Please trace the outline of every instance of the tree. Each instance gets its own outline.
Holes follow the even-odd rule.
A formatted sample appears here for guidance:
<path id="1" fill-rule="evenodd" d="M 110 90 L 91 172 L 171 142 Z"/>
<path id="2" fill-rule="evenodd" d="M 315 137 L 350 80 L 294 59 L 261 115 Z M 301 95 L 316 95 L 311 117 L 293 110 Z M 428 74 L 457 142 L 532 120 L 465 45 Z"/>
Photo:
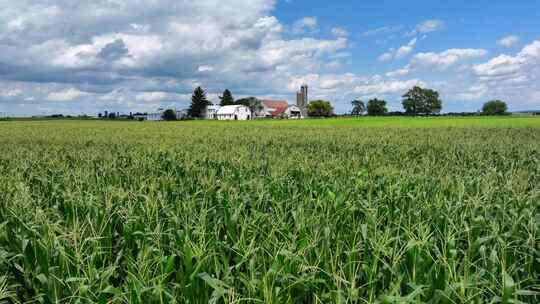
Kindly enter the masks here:
<path id="1" fill-rule="evenodd" d="M 412 115 L 417 115 L 422 114 L 429 115 L 440 112 L 442 108 L 442 102 L 437 91 L 432 90 L 428 89 L 424 89 L 418 86 L 415 86 L 406 93 L 403 97 L 402 104 L 407 114 Z"/>
<path id="2" fill-rule="evenodd" d="M 381 116 L 386 114 L 387 112 L 387 108 L 386 106 L 387 102 L 383 100 L 380 100 L 375 98 L 368 101 L 367 108 L 368 115 L 373 116 Z"/>
<path id="3" fill-rule="evenodd" d="M 227 89 L 223 92 L 223 95 L 219 97 L 221 101 L 220 100 L 220 105 L 223 106 L 234 105 L 235 103 L 234 99 L 231 92 Z"/>
<path id="4" fill-rule="evenodd" d="M 504 101 L 498 100 L 491 100 L 493 101 L 486 102 L 483 106 L 482 110 L 482 114 L 487 115 L 502 115 L 506 114 L 508 109 L 507 105 Z"/>
<path id="5" fill-rule="evenodd" d="M 248 98 L 244 98 L 237 100 L 236 100 L 235 104 L 242 105 L 243 105 L 249 108 L 252 114 L 252 117 L 255 117 L 257 113 L 261 112 L 264 108 L 260 100 L 254 97 L 246 97 Z"/>
<path id="6" fill-rule="evenodd" d="M 366 111 L 366 107 L 363 101 L 359 100 L 353 100 L 351 103 L 353 107 L 352 111 L 351 112 L 352 115 L 361 115 Z"/>
<path id="7" fill-rule="evenodd" d="M 211 104 L 207 99 L 205 91 L 200 87 L 197 87 L 194 92 L 192 96 L 192 100 L 188 113 L 189 116 L 195 118 L 203 118 L 205 114 L 207 106 Z"/>
<path id="8" fill-rule="evenodd" d="M 317 100 L 309 103 L 308 108 L 308 116 L 315 117 L 329 117 L 334 115 L 333 108 L 330 102 L 328 101 L 321 100 Z"/>
<path id="9" fill-rule="evenodd" d="M 163 112 L 162 118 L 167 121 L 173 121 L 177 119 L 175 110 L 169 109 L 168 109 Z"/>

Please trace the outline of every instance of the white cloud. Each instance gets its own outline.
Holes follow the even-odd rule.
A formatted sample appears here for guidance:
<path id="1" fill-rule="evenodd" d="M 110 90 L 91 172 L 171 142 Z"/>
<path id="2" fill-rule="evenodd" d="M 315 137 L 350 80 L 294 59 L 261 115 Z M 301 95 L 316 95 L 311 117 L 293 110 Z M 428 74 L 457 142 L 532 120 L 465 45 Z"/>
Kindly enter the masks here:
<path id="1" fill-rule="evenodd" d="M 69 88 L 71 89 L 60 90 L 62 91 L 51 92 L 47 95 L 46 99 L 49 101 L 63 102 L 67 101 L 71 101 L 83 95 L 84 95 L 84 93 L 75 88 Z"/>
<path id="2" fill-rule="evenodd" d="M 378 57 L 378 60 L 382 62 L 384 62 L 391 61 L 394 57 L 393 50 L 385 53 L 384 53 Z"/>
<path id="3" fill-rule="evenodd" d="M 333 27 L 331 31 L 334 36 L 339 37 L 347 37 L 349 34 L 347 30 L 343 28 L 339 27 Z"/>
<path id="4" fill-rule="evenodd" d="M 455 96 L 459 99 L 466 100 L 466 101 L 475 100 L 485 99 L 489 91 L 489 87 L 485 84 L 482 83 L 478 84 L 474 84 L 469 87 L 466 91 L 459 93 Z"/>
<path id="5" fill-rule="evenodd" d="M 140 101 L 149 102 L 158 102 L 163 100 L 167 98 L 167 93 L 163 92 L 144 92 L 137 94 L 135 98 Z"/>
<path id="6" fill-rule="evenodd" d="M 109 102 L 118 103 L 122 104 L 121 103 L 125 102 L 127 98 L 128 92 L 122 89 L 117 89 L 105 94 L 98 98 L 101 101 Z"/>
<path id="7" fill-rule="evenodd" d="M 316 17 L 305 17 L 293 23 L 293 33 L 300 34 L 307 32 L 313 32 L 317 30 L 318 25 L 318 21 Z"/>
<path id="8" fill-rule="evenodd" d="M 482 57 L 486 55 L 488 51 L 481 49 L 450 49 L 443 52 L 437 53 L 431 52 L 423 53 L 419 53 L 414 56 L 411 61 L 411 65 L 413 68 L 424 67 L 435 68 L 440 70 L 444 70 L 448 68 L 461 61 L 473 59 Z"/>
<path id="9" fill-rule="evenodd" d="M 0 97 L 15 97 L 20 95 L 23 93 L 21 89 L 17 88 L 13 89 L 8 89 L 0 90 Z"/>
<path id="10" fill-rule="evenodd" d="M 402 27 L 400 26 L 384 26 L 386 27 L 381 27 L 369 30 L 366 31 L 361 33 L 360 36 L 365 37 L 375 36 L 385 34 L 389 34 L 394 33 L 402 29 Z"/>
<path id="11" fill-rule="evenodd" d="M 414 38 L 407 43 L 407 44 L 402 46 L 396 50 L 390 50 L 380 56 L 379 57 L 379 61 L 386 62 L 386 61 L 390 61 L 394 59 L 401 59 L 407 56 L 413 52 L 417 42 L 417 38 Z"/>
<path id="12" fill-rule="evenodd" d="M 198 69 L 199 72 L 210 72 L 214 70 L 214 68 L 212 66 L 208 65 L 201 65 L 203 66 L 199 66 Z"/>
<path id="13" fill-rule="evenodd" d="M 512 106 L 518 108 L 526 109 L 540 106 L 535 94 L 540 86 L 540 39 L 530 43 L 515 55 L 499 55 L 483 63 L 471 65 L 469 69 L 473 77 L 468 82 L 469 86 L 456 94 L 456 97 L 465 100 L 477 100 L 500 99 L 507 101 Z"/>
<path id="14" fill-rule="evenodd" d="M 408 55 L 413 51 L 416 44 L 417 40 L 418 39 L 414 38 L 408 44 L 401 47 L 397 50 L 395 54 L 395 58 L 398 59 L 402 58 Z"/>
<path id="15" fill-rule="evenodd" d="M 515 35 L 511 35 L 511 36 L 504 37 L 500 39 L 497 41 L 497 45 L 508 48 L 513 46 L 519 43 L 520 41 L 520 37 Z"/>
<path id="16" fill-rule="evenodd" d="M 0 12 L 0 38 L 3 44 L 0 61 L 8 65 L 2 65 L 2 81 L 21 81 L 21 88 L 33 94 L 32 89 L 49 83 L 45 94 L 35 93 L 36 100 L 75 100 L 79 104 L 62 105 L 63 109 L 78 106 L 77 111 L 113 105 L 120 107 L 132 102 L 134 109 L 145 107 L 145 101 L 172 97 L 171 92 L 189 94 L 198 85 L 205 86 L 210 94 L 229 88 L 238 95 L 293 94 L 298 88 L 291 89 L 287 86 L 292 78 L 343 65 L 348 42 L 343 29 L 334 29 L 335 38 L 325 39 L 309 38 L 302 36 L 291 39 L 278 19 L 270 14 L 275 0 L 220 0 L 179 1 L 173 0 L 134 1 L 114 0 L 81 1 L 69 6 L 62 0 L 39 1 L 42 5 L 36 7 L 34 0 L 5 1 Z M 307 17 L 297 21 L 296 28 L 308 35 L 318 31 L 317 17 Z M 83 98 L 85 94 L 78 94 L 73 90 L 84 90 L 96 95 L 93 100 Z M 69 88 L 58 92 L 58 84 Z M 11 22 L 11 29 L 6 25 Z"/>
<path id="17" fill-rule="evenodd" d="M 540 40 L 537 40 L 526 46 L 515 56 L 504 55 L 500 55 L 492 59 L 485 63 L 474 65 L 472 68 L 474 75 L 481 77 L 491 77 L 512 76 L 514 79 L 517 76 L 525 76 L 527 72 L 540 65 Z"/>
<path id="18" fill-rule="evenodd" d="M 446 25 L 444 21 L 436 19 L 431 19 L 433 20 L 427 20 L 422 23 L 417 25 L 414 30 L 406 34 L 409 36 L 412 36 L 420 34 L 425 34 L 434 32 L 442 30 L 446 28 Z"/>
<path id="19" fill-rule="evenodd" d="M 405 76 L 409 74 L 410 73 L 410 69 L 408 66 L 401 69 L 399 69 L 386 73 L 386 76 L 392 78 Z"/>
<path id="20" fill-rule="evenodd" d="M 364 97 L 373 97 L 382 96 L 390 94 L 400 94 L 405 93 L 409 89 L 415 86 L 425 86 L 425 83 L 417 79 L 405 80 L 406 81 L 394 80 L 383 80 L 377 77 L 375 77 L 365 83 L 366 84 L 359 85 L 354 88 L 354 92 Z"/>

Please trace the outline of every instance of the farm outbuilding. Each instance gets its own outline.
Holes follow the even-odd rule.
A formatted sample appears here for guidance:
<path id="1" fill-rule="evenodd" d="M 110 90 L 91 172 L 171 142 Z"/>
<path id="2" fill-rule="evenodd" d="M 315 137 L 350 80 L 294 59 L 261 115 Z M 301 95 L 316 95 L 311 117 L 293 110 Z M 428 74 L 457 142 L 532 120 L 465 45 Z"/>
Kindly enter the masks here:
<path id="1" fill-rule="evenodd" d="M 286 117 L 290 118 L 291 119 L 300 119 L 304 118 L 302 113 L 302 109 L 299 107 L 295 105 L 289 105 L 285 113 Z"/>
<path id="2" fill-rule="evenodd" d="M 261 104 L 263 106 L 262 117 L 271 118 L 282 118 L 285 114 L 289 105 L 287 101 L 277 100 L 263 100 L 262 99 Z"/>
<path id="3" fill-rule="evenodd" d="M 218 110 L 216 115 L 218 120 L 250 120 L 252 117 L 250 109 L 248 107 L 241 105 L 231 105 L 229 106 L 224 106 L 222 107 Z"/>
<path id="4" fill-rule="evenodd" d="M 297 105 L 290 105 L 287 101 L 273 100 L 262 100 L 261 103 L 263 107 L 263 111 L 257 115 L 261 117 L 272 118 L 286 118 L 299 119 L 304 118 L 302 111 Z"/>

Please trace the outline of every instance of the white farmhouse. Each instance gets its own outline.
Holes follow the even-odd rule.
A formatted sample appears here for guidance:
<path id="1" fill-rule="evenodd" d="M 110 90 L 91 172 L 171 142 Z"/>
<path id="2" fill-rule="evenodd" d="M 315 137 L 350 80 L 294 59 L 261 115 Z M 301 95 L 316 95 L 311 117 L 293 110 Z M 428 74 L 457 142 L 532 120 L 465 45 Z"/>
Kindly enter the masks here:
<path id="1" fill-rule="evenodd" d="M 217 112 L 217 119 L 220 120 L 249 120 L 252 118 L 250 109 L 248 107 L 241 105 L 231 105 L 229 106 L 224 106 L 220 108 Z"/>
<path id="2" fill-rule="evenodd" d="M 221 107 L 218 105 L 209 105 L 208 107 L 207 105 L 205 116 L 206 119 L 218 119 L 217 114 L 219 110 Z"/>

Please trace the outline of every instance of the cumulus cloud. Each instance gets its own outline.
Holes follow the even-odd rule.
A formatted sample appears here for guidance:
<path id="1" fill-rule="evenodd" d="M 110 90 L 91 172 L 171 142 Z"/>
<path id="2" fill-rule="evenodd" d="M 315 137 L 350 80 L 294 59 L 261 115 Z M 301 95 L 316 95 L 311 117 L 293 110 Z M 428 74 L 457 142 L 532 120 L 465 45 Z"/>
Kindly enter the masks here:
<path id="1" fill-rule="evenodd" d="M 538 68 L 540 64 L 540 40 L 537 40 L 526 46 L 515 56 L 504 55 L 500 55 L 492 59 L 485 63 L 474 65 L 472 69 L 475 75 L 481 77 L 507 77 L 518 78 L 521 76 L 526 76 L 531 71 Z"/>
<path id="2" fill-rule="evenodd" d="M 107 103 L 135 107 L 144 107 L 147 101 L 166 101 L 162 94 L 189 94 L 196 86 L 203 85 L 210 93 L 219 92 L 228 87 L 239 95 L 289 94 L 293 96 L 297 88 L 292 89 L 287 86 L 293 78 L 311 73 L 318 73 L 325 68 L 339 66 L 348 44 L 345 29 L 334 28 L 334 39 L 321 39 L 302 37 L 290 38 L 284 30 L 287 26 L 271 15 L 275 0 L 253 0 L 249 1 L 229 0 L 216 1 L 212 0 L 189 1 L 161 0 L 150 1 L 134 0 L 129 2 L 104 0 L 67 2 L 63 0 L 39 1 L 39 6 L 34 0 L 0 1 L 3 7 L 0 11 L 0 40 L 2 44 L 0 55 L 0 82 L 18 82 L 26 90 L 46 84 L 36 95 L 38 100 L 79 101 L 80 110 L 102 107 Z M 306 17 L 291 25 L 299 33 L 315 33 L 319 27 L 316 17 Z M 84 92 L 91 91 L 95 98 L 86 100 Z"/>
<path id="3" fill-rule="evenodd" d="M 390 61 L 396 59 L 401 59 L 407 56 L 413 52 L 417 42 L 417 38 L 414 38 L 407 43 L 407 44 L 402 46 L 395 50 L 392 49 L 385 53 L 380 56 L 379 57 L 379 61 L 386 62 L 386 61 Z"/>
<path id="4" fill-rule="evenodd" d="M 511 35 L 502 38 L 497 41 L 497 45 L 508 48 L 514 46 L 520 42 L 520 37 L 515 35 Z"/>
<path id="5" fill-rule="evenodd" d="M 163 100 L 167 98 L 167 93 L 163 92 L 143 92 L 136 95 L 136 99 L 141 101 L 150 102 L 158 102 Z"/>
<path id="6" fill-rule="evenodd" d="M 392 78 L 405 76 L 409 74 L 410 72 L 410 67 L 408 66 L 401 69 L 399 69 L 386 73 L 386 76 Z"/>
<path id="7" fill-rule="evenodd" d="M 469 86 L 456 93 L 455 97 L 465 100 L 477 100 L 500 99 L 510 102 L 514 106 L 520 103 L 522 109 L 528 109 L 532 107 L 538 107 L 540 100 L 534 96 L 540 86 L 540 41 L 536 40 L 527 45 L 520 51 L 514 55 L 502 54 L 490 59 L 486 62 L 471 65 L 469 68 L 472 78 L 468 80 Z"/>
<path id="8" fill-rule="evenodd" d="M 53 92 L 51 92 L 48 94 L 46 99 L 49 101 L 62 102 L 71 101 L 83 95 L 84 93 L 75 88 L 71 88 L 69 89 Z"/>
<path id="9" fill-rule="evenodd" d="M 473 59 L 482 57 L 486 55 L 487 51 L 483 49 L 450 49 L 443 52 L 438 53 L 430 52 L 423 53 L 419 53 L 414 56 L 411 61 L 411 66 L 415 68 L 422 67 L 435 68 L 440 70 L 444 70 L 452 66 L 461 61 Z"/>
<path id="10" fill-rule="evenodd" d="M 485 84 L 482 83 L 478 84 L 474 84 L 468 87 L 465 91 L 461 92 L 456 95 L 458 99 L 469 101 L 472 100 L 479 100 L 486 97 L 489 92 L 489 87 Z"/>
<path id="11" fill-rule="evenodd" d="M 417 79 L 405 80 L 404 81 L 398 80 L 383 80 L 378 77 L 375 77 L 367 81 L 363 84 L 359 85 L 354 88 L 354 92 L 364 98 L 378 97 L 383 96 L 390 94 L 404 94 L 406 91 L 415 86 L 425 86 L 425 83 Z"/>

